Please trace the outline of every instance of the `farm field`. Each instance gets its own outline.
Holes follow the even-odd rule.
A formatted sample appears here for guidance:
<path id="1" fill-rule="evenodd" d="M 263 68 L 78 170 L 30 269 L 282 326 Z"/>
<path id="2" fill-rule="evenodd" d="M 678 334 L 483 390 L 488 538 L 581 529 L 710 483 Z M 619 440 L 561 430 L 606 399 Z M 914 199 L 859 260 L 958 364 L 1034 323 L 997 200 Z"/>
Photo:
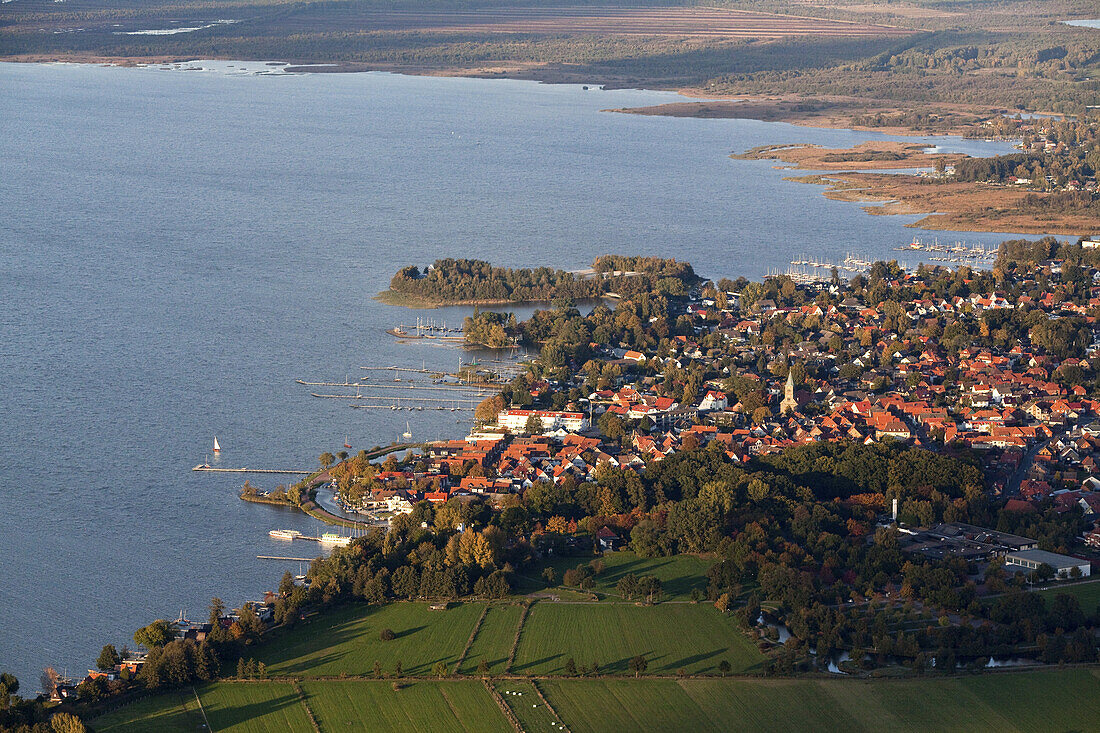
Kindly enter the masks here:
<path id="1" fill-rule="evenodd" d="M 604 673 L 627 674 L 629 659 L 643 653 L 649 662 L 648 673 L 672 674 L 682 669 L 689 674 L 716 672 L 720 663 L 726 659 L 734 672 L 754 672 L 761 668 L 764 657 L 730 619 L 721 615 L 708 604 L 660 604 L 648 607 L 625 604 L 565 604 L 538 602 L 531 609 L 524 623 L 512 672 L 521 675 L 563 674 L 567 658 L 572 657 L 578 667 L 596 662 Z"/>
<path id="2" fill-rule="evenodd" d="M 543 692 L 569 727 L 578 733 L 629 729 L 726 731 L 735 720 L 739 731 L 825 730 L 878 731 L 985 731 L 1098 730 L 1100 677 L 1095 669 L 989 675 L 950 679 L 850 681 L 844 680 L 549 680 L 542 683 Z"/>
<path id="3" fill-rule="evenodd" d="M 488 610 L 467 653 L 459 671 L 464 674 L 472 674 L 476 672 L 479 663 L 483 660 L 488 664 L 490 673 L 499 674 L 503 672 L 511 650 L 519 620 L 522 614 L 522 606 L 509 604 L 507 605 L 491 605 Z"/>
<path id="4" fill-rule="evenodd" d="M 525 731 L 547 731 L 560 726 L 554 714 L 539 697 L 533 683 L 529 681 L 513 680 L 502 680 L 495 683 L 494 687 L 519 721 Z"/>
<path id="5" fill-rule="evenodd" d="M 661 582 L 665 600 L 688 600 L 692 589 L 697 588 L 704 592 L 708 584 L 706 572 L 714 562 L 691 555 L 678 555 L 670 557 L 642 558 L 629 551 L 608 552 L 598 559 L 604 563 L 604 570 L 594 578 L 596 584 L 594 591 L 617 596 L 616 584 L 624 575 L 633 574 L 637 576 L 650 575 L 657 577 Z M 559 581 L 565 570 L 590 562 L 589 558 L 572 557 L 555 559 L 551 564 Z"/>
<path id="6" fill-rule="evenodd" d="M 211 729 L 215 731 L 231 731 L 235 733 L 265 733 L 275 731 L 307 730 L 311 727 L 307 712 L 292 684 L 268 682 L 253 683 L 245 682 L 233 683 L 229 682 L 205 686 L 198 690 Z"/>
<path id="7" fill-rule="evenodd" d="M 1059 594 L 1066 594 L 1076 596 L 1084 613 L 1089 614 L 1094 613 L 1100 604 L 1100 581 L 1069 584 L 1036 592 L 1040 594 L 1048 604 Z"/>
<path id="8" fill-rule="evenodd" d="M 578 733 L 627 730 L 727 731 L 733 726 L 744 731 L 832 730 L 871 731 L 977 731 L 1100 730 L 1100 668 L 989 674 L 965 677 L 890 680 L 796 679 L 552 679 L 538 682 L 545 696 L 569 729 Z M 480 680 L 409 681 L 395 692 L 390 681 L 304 681 L 301 687 L 322 731 L 511 731 L 509 723 Z M 225 683 L 208 684 L 197 689 L 213 730 L 235 733 L 311 732 L 306 709 L 290 684 L 275 682 Z M 189 688 L 138 701 L 91 722 L 98 733 L 202 731 L 203 720 Z M 498 680 L 494 686 L 527 730 L 551 730 L 558 725 L 529 680 Z"/>
<path id="9" fill-rule="evenodd" d="M 266 664 L 270 675 L 364 675 L 372 673 L 375 661 L 381 662 L 385 673 L 392 674 L 398 661 L 402 664 L 404 673 L 410 675 L 427 675 L 437 661 L 444 661 L 450 669 L 457 661 L 484 607 L 481 602 L 455 605 L 445 611 L 432 611 L 425 603 L 394 603 L 381 606 L 353 605 L 327 612 L 276 635 L 256 650 L 255 657 Z M 387 642 L 380 641 L 379 634 L 385 628 L 393 629 L 397 638 Z"/>
<path id="10" fill-rule="evenodd" d="M 481 681 L 423 681 L 409 682 L 396 692 L 389 681 L 315 681 L 301 684 L 322 731 L 407 731 L 411 733 L 422 731 L 446 732 L 479 731 L 509 733 L 513 729 Z"/>
<path id="11" fill-rule="evenodd" d="M 189 687 L 181 691 L 175 691 L 152 697 L 142 699 L 112 711 L 92 721 L 96 733 L 124 733 L 130 731 L 155 730 L 159 733 L 177 733 L 198 731 L 203 722 L 197 703 Z"/>

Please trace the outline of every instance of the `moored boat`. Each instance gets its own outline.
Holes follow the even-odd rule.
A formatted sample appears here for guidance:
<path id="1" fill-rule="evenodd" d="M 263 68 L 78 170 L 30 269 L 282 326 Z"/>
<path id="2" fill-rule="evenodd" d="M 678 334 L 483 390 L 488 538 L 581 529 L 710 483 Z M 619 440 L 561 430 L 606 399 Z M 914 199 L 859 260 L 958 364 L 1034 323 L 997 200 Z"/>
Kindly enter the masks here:
<path id="1" fill-rule="evenodd" d="M 275 529 L 269 531 L 269 536 L 277 539 L 292 540 L 302 535 L 300 531 L 288 529 Z"/>

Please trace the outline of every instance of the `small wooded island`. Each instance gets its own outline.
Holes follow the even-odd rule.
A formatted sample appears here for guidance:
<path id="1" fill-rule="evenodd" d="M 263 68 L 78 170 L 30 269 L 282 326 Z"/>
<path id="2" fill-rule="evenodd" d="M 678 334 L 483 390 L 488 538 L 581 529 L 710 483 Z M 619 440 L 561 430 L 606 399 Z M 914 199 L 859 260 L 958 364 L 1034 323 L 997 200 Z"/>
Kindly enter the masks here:
<path id="1" fill-rule="evenodd" d="M 606 255 L 597 258 L 590 269 L 573 272 L 545 267 L 517 268 L 495 267 L 487 262 L 470 259 L 440 259 L 422 270 L 414 265 L 405 266 L 392 278 L 389 290 L 380 294 L 379 299 L 392 304 L 419 307 L 435 307 L 445 305 L 495 305 L 530 302 L 551 302 L 557 299 L 580 301 L 608 296 L 625 297 L 646 292 L 674 296 L 684 296 L 690 287 L 702 282 L 689 264 L 670 258 Z"/>

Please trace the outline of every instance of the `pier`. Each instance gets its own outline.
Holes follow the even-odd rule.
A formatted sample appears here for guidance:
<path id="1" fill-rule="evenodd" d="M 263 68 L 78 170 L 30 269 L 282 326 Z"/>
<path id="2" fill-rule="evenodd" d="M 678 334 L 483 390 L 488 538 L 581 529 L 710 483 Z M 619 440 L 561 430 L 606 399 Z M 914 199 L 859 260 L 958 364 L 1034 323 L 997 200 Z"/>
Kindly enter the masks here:
<path id="1" fill-rule="evenodd" d="M 374 409 L 395 410 L 418 411 L 428 410 L 449 411 L 475 411 L 476 407 L 445 406 L 440 404 L 435 404 L 426 406 L 422 404 L 418 405 L 410 406 L 391 404 L 378 404 L 354 403 L 349 406 L 358 409 Z"/>
<path id="2" fill-rule="evenodd" d="M 288 561 L 307 562 L 312 562 L 313 560 L 319 558 L 312 558 L 292 557 L 276 556 L 258 555 L 256 559 Z"/>
<path id="3" fill-rule="evenodd" d="M 199 464 L 192 469 L 192 471 L 216 472 L 223 473 L 242 473 L 275 474 L 309 475 L 314 471 L 286 469 L 262 469 L 240 468 L 227 468 L 213 467 L 207 464 Z"/>

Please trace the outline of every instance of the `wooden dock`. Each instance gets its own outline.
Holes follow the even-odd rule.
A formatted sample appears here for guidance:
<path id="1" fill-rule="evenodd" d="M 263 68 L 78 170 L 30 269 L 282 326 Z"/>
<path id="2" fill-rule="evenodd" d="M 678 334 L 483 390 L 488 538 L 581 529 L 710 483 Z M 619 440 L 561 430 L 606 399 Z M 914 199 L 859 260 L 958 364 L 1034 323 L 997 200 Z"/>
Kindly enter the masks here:
<path id="1" fill-rule="evenodd" d="M 217 472 L 224 473 L 247 473 L 270 474 L 280 474 L 309 475 L 314 471 L 283 469 L 263 469 L 241 468 L 227 468 L 213 467 L 207 464 L 199 464 L 192 469 L 192 471 Z"/>
<path id="2" fill-rule="evenodd" d="M 292 557 L 276 556 L 258 555 L 257 559 L 289 561 L 306 562 L 312 562 L 313 560 L 319 558 L 310 558 Z"/>

